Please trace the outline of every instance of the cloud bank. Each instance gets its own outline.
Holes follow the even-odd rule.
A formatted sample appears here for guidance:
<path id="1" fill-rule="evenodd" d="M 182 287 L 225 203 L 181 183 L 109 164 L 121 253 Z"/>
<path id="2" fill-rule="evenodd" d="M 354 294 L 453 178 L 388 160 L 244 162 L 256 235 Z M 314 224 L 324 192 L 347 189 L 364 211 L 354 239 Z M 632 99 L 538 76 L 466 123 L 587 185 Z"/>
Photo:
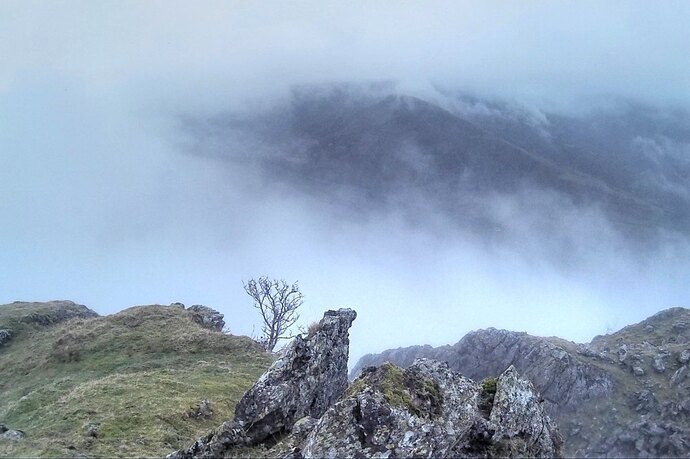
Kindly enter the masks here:
<path id="1" fill-rule="evenodd" d="M 558 194 L 489 195 L 481 204 L 505 225 L 504 243 L 488 243 L 474 232 L 460 231 L 423 198 L 414 206 L 415 193 L 398 195 L 411 206 L 368 211 L 354 219 L 352 207 L 333 205 L 334 196 L 304 191 L 255 167 L 251 161 L 229 161 L 217 152 L 236 151 L 249 158 L 275 151 L 275 145 L 233 136 L 188 135 L 179 120 L 214 120 L 226 113 L 261 113 L 290 101 L 292 87 L 337 82 L 395 81 L 395 91 L 427 99 L 441 89 L 512 101 L 538 126 L 545 112 L 574 116 L 631 99 L 666 110 L 688 110 L 690 69 L 686 56 L 690 8 L 686 2 L 638 3 L 438 2 L 305 2 L 293 5 L 282 2 L 73 2 L 59 3 L 5 2 L 0 5 L 0 193 L 0 300 L 70 298 L 107 313 L 135 304 L 180 301 L 220 308 L 234 333 L 251 333 L 256 320 L 240 280 L 264 274 L 299 281 L 306 295 L 304 320 L 317 319 L 325 308 L 351 306 L 360 312 L 353 331 L 353 356 L 397 345 L 454 342 L 471 329 L 494 326 L 583 340 L 666 307 L 687 304 L 689 267 L 683 243 L 663 244 L 637 255 L 619 246 L 621 239 L 596 207 L 572 206 Z M 653 165 L 663 155 L 687 159 L 688 141 L 641 135 L 635 142 Z M 404 158 L 412 167 L 425 168 L 425 160 L 411 145 Z M 677 189 L 688 171 L 681 167 L 665 187 Z M 464 105 L 478 116 L 492 110 L 492 105 Z M 557 219 L 533 210 L 536 199 L 540 208 L 553 207 Z M 539 237 L 545 234 L 568 235 L 566 239 Z"/>

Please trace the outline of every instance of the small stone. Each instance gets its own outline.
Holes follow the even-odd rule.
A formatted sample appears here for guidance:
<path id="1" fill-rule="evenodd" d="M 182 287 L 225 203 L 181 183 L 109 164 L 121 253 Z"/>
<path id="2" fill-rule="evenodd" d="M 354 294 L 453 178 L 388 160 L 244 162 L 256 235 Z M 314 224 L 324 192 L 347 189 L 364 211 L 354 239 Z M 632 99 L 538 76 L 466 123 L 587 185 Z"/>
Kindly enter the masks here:
<path id="1" fill-rule="evenodd" d="M 11 339 L 12 335 L 12 331 L 8 329 L 0 329 L 0 346 L 4 345 L 6 343 Z"/>
<path id="2" fill-rule="evenodd" d="M 673 386 L 678 384 L 683 381 L 686 377 L 688 372 L 688 367 L 686 366 L 682 366 L 684 367 L 679 368 L 673 375 L 670 380 L 671 385 Z"/>
<path id="3" fill-rule="evenodd" d="M 653 366 L 654 370 L 658 372 L 658 373 L 662 373 L 666 370 L 662 355 L 656 355 L 654 358 L 652 367 Z"/>
<path id="4" fill-rule="evenodd" d="M 567 353 L 565 350 L 561 349 L 553 349 L 551 352 L 551 356 L 556 359 L 559 360 L 563 360 L 567 358 Z"/>
<path id="5" fill-rule="evenodd" d="M 645 373 L 644 369 L 642 367 L 638 366 L 634 366 L 633 369 L 633 373 L 637 376 L 643 376 Z"/>
<path id="6" fill-rule="evenodd" d="M 686 349 L 681 352 L 678 358 L 678 360 L 681 364 L 685 364 L 689 362 L 690 360 L 690 350 L 688 350 Z"/>
<path id="7" fill-rule="evenodd" d="M 185 415 L 185 417 L 190 418 L 205 418 L 213 416 L 213 411 L 210 406 L 210 402 L 206 399 L 202 400 L 196 407 L 190 409 Z"/>
<path id="8" fill-rule="evenodd" d="M 98 431 L 99 425 L 95 423 L 91 423 L 86 426 L 85 431 L 87 436 L 95 438 L 99 437 L 98 436 Z"/>
<path id="9" fill-rule="evenodd" d="M 624 344 L 619 347 L 618 352 L 618 361 L 622 363 L 627 359 L 628 355 L 627 345 Z"/>

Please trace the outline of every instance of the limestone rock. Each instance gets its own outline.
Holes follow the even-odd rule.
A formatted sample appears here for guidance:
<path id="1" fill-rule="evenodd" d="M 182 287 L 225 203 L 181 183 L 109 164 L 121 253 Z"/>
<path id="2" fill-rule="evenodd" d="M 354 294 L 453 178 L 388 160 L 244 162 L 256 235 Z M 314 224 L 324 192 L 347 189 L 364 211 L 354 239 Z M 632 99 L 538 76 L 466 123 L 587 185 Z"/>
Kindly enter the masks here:
<path id="1" fill-rule="evenodd" d="M 658 372 L 659 373 L 664 373 L 666 369 L 666 367 L 664 363 L 664 355 L 660 354 L 657 354 L 654 358 L 652 367 L 653 366 L 654 370 Z"/>
<path id="2" fill-rule="evenodd" d="M 307 416 L 318 418 L 337 400 L 347 387 L 347 367 L 349 347 L 349 329 L 356 316 L 355 310 L 347 309 L 325 312 L 316 333 L 305 338 L 298 336 L 291 342 L 283 356 L 273 364 L 245 394 L 235 407 L 235 421 L 225 423 L 215 431 L 200 439 L 186 451 L 179 451 L 167 456 L 178 458 L 205 457 L 219 457 L 232 448 L 259 444 L 269 438 L 284 436 L 291 431 L 295 422 Z"/>
<path id="3" fill-rule="evenodd" d="M 189 418 L 193 418 L 197 419 L 210 417 L 213 415 L 213 411 L 211 408 L 209 400 L 205 399 L 198 403 L 195 407 L 191 408 L 186 414 L 185 412 L 185 417 Z"/>
<path id="4" fill-rule="evenodd" d="M 625 362 L 628 356 L 628 351 L 627 346 L 628 345 L 624 344 L 619 347 L 618 352 L 618 361 L 621 363 Z"/>
<path id="5" fill-rule="evenodd" d="M 24 434 L 22 431 L 9 429 L 4 424 L 0 424 L 0 441 L 4 440 L 13 441 L 19 441 L 24 438 Z"/>
<path id="6" fill-rule="evenodd" d="M 416 346 L 388 351 L 381 354 L 364 356 L 355 366 L 351 375 L 355 375 L 364 365 L 379 365 L 386 361 L 402 366 L 409 366 L 415 358 L 428 358 L 448 362 L 451 368 L 477 381 L 499 373 L 512 364 L 521 374 L 535 385 L 545 399 L 547 408 L 552 414 L 570 412 L 578 408 L 584 401 L 604 397 L 612 393 L 614 387 L 611 376 L 595 364 L 587 363 L 576 357 L 578 348 L 574 346 L 572 353 L 547 338 L 536 337 L 523 333 L 491 328 L 469 333 L 453 346 L 443 346 L 436 348 L 429 346 Z"/>
<path id="7" fill-rule="evenodd" d="M 298 335 L 289 347 L 285 356 L 275 362 L 238 403 L 235 410 L 235 420 L 247 428 L 248 435 L 257 442 L 277 433 L 289 431 L 295 421 L 306 416 L 318 418 L 334 403 L 347 387 L 347 366 L 349 347 L 349 329 L 357 314 L 349 308 L 326 312 L 316 333 L 305 339 Z"/>
<path id="8" fill-rule="evenodd" d="M 302 453 L 304 457 L 516 457 L 552 457 L 560 455 L 561 440 L 557 430 L 545 413 L 540 401 L 540 397 L 528 381 L 519 378 L 514 368 L 510 367 L 496 380 L 494 401 L 488 412 L 482 409 L 482 401 L 487 395 L 481 385 L 449 369 L 447 364 L 421 358 L 405 370 L 390 364 L 363 372 L 347 391 L 346 396 L 327 411 L 307 438 Z"/>
<path id="9" fill-rule="evenodd" d="M 12 335 L 12 331 L 8 329 L 0 329 L 0 346 L 4 345 L 6 343 L 11 339 Z"/>
<path id="10" fill-rule="evenodd" d="M 547 412 L 563 429 L 565 435 L 564 455 L 575 457 L 690 457 L 690 343 L 690 309 L 678 307 L 662 311 L 637 324 L 627 326 L 617 332 L 595 337 L 589 344 L 575 344 L 555 337 L 543 338 L 522 333 L 491 329 L 470 332 L 455 345 L 438 347 L 422 346 L 389 350 L 377 355 L 367 355 L 354 367 L 353 376 L 364 366 L 379 365 L 387 360 L 397 364 L 410 365 L 415 358 L 426 357 L 448 362 L 451 368 L 475 380 L 497 374 L 512 364 L 542 394 Z"/>
<path id="11" fill-rule="evenodd" d="M 678 361 L 683 365 L 689 362 L 690 360 L 690 350 L 686 349 L 679 354 Z"/>
<path id="12" fill-rule="evenodd" d="M 16 302 L 12 305 L 23 306 L 38 306 L 43 312 L 33 312 L 22 317 L 20 321 L 27 324 L 43 326 L 48 326 L 68 320 L 78 318 L 86 319 L 98 317 L 98 314 L 84 305 L 77 304 L 71 301 L 51 301 L 43 303 L 34 303 Z"/>
<path id="13" fill-rule="evenodd" d="M 687 376 L 688 372 L 688 366 L 687 365 L 680 367 L 672 376 L 669 383 L 673 386 L 677 385 L 684 381 Z"/>
<path id="14" fill-rule="evenodd" d="M 192 313 L 192 319 L 202 327 L 221 332 L 226 323 L 223 321 L 224 315 L 209 307 L 201 305 L 193 305 L 187 309 Z"/>

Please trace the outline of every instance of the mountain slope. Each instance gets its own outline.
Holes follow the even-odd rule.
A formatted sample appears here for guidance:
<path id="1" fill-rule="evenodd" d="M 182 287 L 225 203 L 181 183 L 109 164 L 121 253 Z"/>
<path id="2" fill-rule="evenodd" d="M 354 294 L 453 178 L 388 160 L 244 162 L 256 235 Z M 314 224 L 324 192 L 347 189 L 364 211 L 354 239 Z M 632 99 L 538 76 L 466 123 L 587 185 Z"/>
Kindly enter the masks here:
<path id="1" fill-rule="evenodd" d="M 195 140 L 195 154 L 212 154 L 227 160 L 254 164 L 273 184 L 280 183 L 312 196 L 345 205 L 355 216 L 382 209 L 401 211 L 423 222 L 420 210 L 443 215 L 460 228 L 473 230 L 488 238 L 495 231 L 520 230 L 514 219 L 534 219 L 527 231 L 534 231 L 553 220 L 554 206 L 601 212 L 615 231 L 639 245 L 644 242 L 653 246 L 669 232 L 685 239 L 690 229 L 690 175 L 688 113 L 627 104 L 617 109 L 574 116 L 551 113 L 531 113 L 527 108 L 460 95 L 448 95 L 439 100 L 426 100 L 398 93 L 371 93 L 346 86 L 329 88 L 296 90 L 288 104 L 272 111 L 242 115 L 232 114 L 209 120 L 187 121 L 185 128 Z M 518 208 L 507 216 L 503 207 L 494 202 L 499 198 Z M 550 237 L 562 236 L 548 231 Z"/>
<path id="2" fill-rule="evenodd" d="M 0 306 L 0 329 L 12 329 L 12 338 L 0 348 L 0 422 L 26 434 L 21 442 L 0 442 L 0 456 L 48 456 L 71 457 L 78 453 L 94 456 L 122 457 L 162 455 L 189 442 L 221 421 L 230 417 L 237 401 L 272 361 L 250 338 L 227 335 L 201 327 L 195 322 L 193 313 L 177 307 L 151 306 L 132 307 L 111 316 L 99 317 L 87 308 L 69 302 L 19 303 Z M 199 405 L 203 399 L 208 399 L 212 414 Z"/>
<path id="3" fill-rule="evenodd" d="M 424 346 L 396 349 L 363 357 L 351 372 L 353 378 L 362 368 L 388 361 L 403 366 L 409 365 L 415 358 L 426 357 L 448 362 L 450 367 L 474 379 L 484 378 L 513 365 L 533 382 L 545 399 L 547 410 L 558 423 L 565 440 L 565 454 L 573 456 L 599 456 L 606 455 L 634 457 L 659 456 L 673 456 L 686 457 L 690 452 L 690 444 L 685 440 L 690 434 L 690 321 L 690 309 L 672 308 L 610 335 L 596 337 L 590 344 L 577 344 L 556 338 L 544 338 L 504 330 L 488 329 L 469 333 L 454 345 L 435 348 Z"/>

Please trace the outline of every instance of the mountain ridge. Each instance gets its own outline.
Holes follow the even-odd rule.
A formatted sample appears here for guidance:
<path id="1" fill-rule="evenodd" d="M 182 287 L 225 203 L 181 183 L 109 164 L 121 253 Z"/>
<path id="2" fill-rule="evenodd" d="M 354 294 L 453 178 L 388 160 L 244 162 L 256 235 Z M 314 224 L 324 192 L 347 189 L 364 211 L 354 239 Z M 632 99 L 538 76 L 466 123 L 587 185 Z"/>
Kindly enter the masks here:
<path id="1" fill-rule="evenodd" d="M 677 307 L 662 311 L 636 324 L 629 325 L 614 333 L 595 337 L 589 344 L 578 344 L 555 337 L 536 337 L 523 332 L 514 332 L 492 328 L 470 332 L 455 344 L 437 347 L 421 346 L 394 349 L 362 357 L 350 373 L 350 379 L 365 367 L 389 362 L 405 367 L 417 358 L 430 358 L 447 362 L 451 368 L 477 380 L 495 373 L 496 369 L 511 365 L 531 380 L 544 397 L 547 411 L 559 424 L 565 440 L 565 455 L 594 456 L 605 454 L 634 457 L 655 456 L 686 456 L 690 451 L 690 445 L 677 440 L 690 432 L 690 381 L 688 377 L 688 363 L 690 359 L 690 309 Z M 641 429 L 645 432 L 641 436 L 635 433 Z"/>
<path id="2" fill-rule="evenodd" d="M 495 227 L 505 231 L 511 227 L 511 221 L 488 205 L 495 196 L 530 210 L 542 220 L 552 211 L 548 202 L 518 196 L 526 191 L 560 199 L 561 205 L 580 210 L 600 209 L 610 225 L 623 237 L 640 246 L 659 244 L 668 230 L 684 239 L 690 229 L 690 165 L 685 154 L 690 137 L 682 122 L 688 114 L 648 109 L 641 114 L 626 106 L 616 111 L 599 111 L 575 116 L 544 112 L 531 116 L 516 116 L 515 112 L 531 113 L 527 108 L 461 95 L 445 95 L 443 100 L 413 96 L 391 90 L 377 92 L 346 85 L 293 92 L 292 98 L 276 109 L 248 114 L 233 113 L 202 120 L 186 120 L 185 131 L 196 139 L 195 155 L 211 154 L 227 161 L 249 161 L 273 183 L 281 183 L 308 195 L 326 197 L 336 205 L 345 204 L 364 214 L 373 208 L 395 209 L 413 214 L 419 210 L 412 208 L 420 199 L 430 211 L 445 215 L 459 227 L 487 236 Z M 237 155 L 231 146 L 225 149 L 216 146 L 233 145 L 236 138 L 242 138 L 242 149 L 256 152 L 250 156 Z M 212 138 L 213 152 L 205 152 L 202 145 Z"/>

